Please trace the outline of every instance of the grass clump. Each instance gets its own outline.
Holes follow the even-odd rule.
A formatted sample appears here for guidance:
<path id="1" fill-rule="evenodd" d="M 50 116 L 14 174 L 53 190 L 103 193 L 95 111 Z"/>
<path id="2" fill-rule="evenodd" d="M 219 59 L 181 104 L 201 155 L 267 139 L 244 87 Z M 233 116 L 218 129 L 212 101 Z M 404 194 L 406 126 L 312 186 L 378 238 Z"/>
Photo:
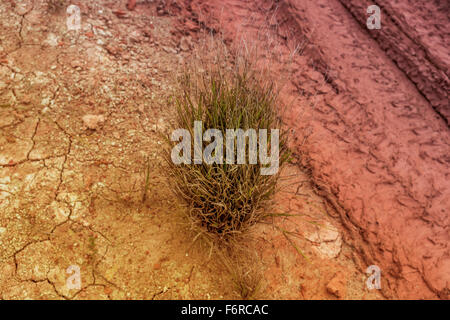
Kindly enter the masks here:
<path id="1" fill-rule="evenodd" d="M 68 0 L 48 0 L 46 1 L 48 9 L 51 12 L 57 12 L 61 11 L 69 5 L 69 4 Z"/>
<path id="2" fill-rule="evenodd" d="M 176 165 L 171 159 L 172 148 L 179 143 L 168 140 L 168 148 L 166 154 L 172 186 L 177 195 L 185 201 L 189 208 L 188 215 L 191 221 L 206 234 L 225 239 L 241 233 L 268 216 L 268 209 L 276 187 L 278 173 L 271 175 L 262 175 L 260 171 L 262 165 L 259 159 L 257 164 L 249 164 L 249 138 L 245 139 L 245 164 L 229 164 L 225 161 L 226 153 L 226 129 L 255 129 L 257 133 L 261 129 L 267 129 L 268 155 L 270 154 L 271 129 L 279 129 L 279 168 L 288 160 L 285 132 L 281 130 L 281 124 L 276 112 L 278 95 L 274 84 L 268 80 L 261 79 L 260 74 L 253 70 L 249 63 L 245 62 L 232 68 L 214 66 L 205 71 L 200 68 L 185 71 L 179 79 L 179 89 L 174 97 L 176 116 L 174 129 L 182 128 L 188 130 L 191 136 L 191 154 L 194 155 L 194 121 L 202 121 L 202 133 L 211 128 L 219 130 L 223 133 L 223 163 L 180 164 Z M 203 142 L 202 150 L 210 143 Z M 236 155 L 236 139 L 234 145 Z M 217 154 L 215 149 L 213 156 Z"/>

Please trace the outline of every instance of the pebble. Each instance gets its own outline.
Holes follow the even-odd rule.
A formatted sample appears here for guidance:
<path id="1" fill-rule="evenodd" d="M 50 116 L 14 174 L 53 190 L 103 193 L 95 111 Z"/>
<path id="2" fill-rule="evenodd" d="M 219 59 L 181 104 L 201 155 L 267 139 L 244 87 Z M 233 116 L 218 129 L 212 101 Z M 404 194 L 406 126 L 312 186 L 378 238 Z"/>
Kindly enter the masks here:
<path id="1" fill-rule="evenodd" d="M 171 47 L 163 46 L 162 48 L 165 52 L 169 53 L 173 53 L 176 54 L 177 52 L 177 50 Z"/>

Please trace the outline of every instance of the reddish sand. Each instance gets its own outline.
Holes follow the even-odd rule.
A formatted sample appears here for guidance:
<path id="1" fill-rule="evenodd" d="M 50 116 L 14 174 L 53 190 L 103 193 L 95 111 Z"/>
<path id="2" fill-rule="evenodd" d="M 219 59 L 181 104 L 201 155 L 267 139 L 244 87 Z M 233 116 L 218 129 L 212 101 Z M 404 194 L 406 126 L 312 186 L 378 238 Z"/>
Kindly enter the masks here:
<path id="1" fill-rule="evenodd" d="M 294 133 L 293 148 L 311 170 L 313 179 L 337 212 L 348 232 L 346 240 L 358 250 L 366 264 L 363 268 L 375 264 L 382 269 L 382 292 L 388 298 L 449 298 L 450 264 L 449 252 L 450 144 L 448 93 L 449 83 L 448 26 L 448 9 L 426 1 L 403 1 L 387 6 L 388 1 L 377 1 L 382 8 L 382 30 L 368 30 L 365 25 L 367 1 L 341 0 L 296 1 L 290 0 L 276 2 L 261 0 L 250 1 L 184 0 L 170 3 L 170 13 L 179 16 L 181 30 L 185 33 L 199 22 L 213 32 L 221 33 L 227 43 L 238 43 L 243 38 L 259 46 L 273 50 L 276 59 L 270 61 L 274 75 L 289 80 L 282 92 L 285 102 L 293 102 L 284 119 Z M 297 45 L 301 50 L 290 57 Z"/>

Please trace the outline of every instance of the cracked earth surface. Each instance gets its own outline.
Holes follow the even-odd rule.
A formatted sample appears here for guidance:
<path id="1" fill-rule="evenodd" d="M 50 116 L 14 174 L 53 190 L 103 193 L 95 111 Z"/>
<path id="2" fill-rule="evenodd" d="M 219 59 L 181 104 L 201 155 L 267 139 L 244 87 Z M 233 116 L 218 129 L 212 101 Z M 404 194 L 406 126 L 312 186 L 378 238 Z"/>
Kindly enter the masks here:
<path id="1" fill-rule="evenodd" d="M 170 184 L 164 176 L 164 164 L 161 153 L 161 133 L 166 133 L 173 114 L 165 100 L 174 84 L 171 75 L 174 68 L 189 58 L 195 39 L 180 38 L 171 19 L 157 2 L 143 1 L 137 11 L 128 11 L 124 2 L 106 0 L 91 2 L 74 1 L 82 10 L 82 29 L 78 33 L 66 31 L 65 11 L 50 12 L 42 0 L 3 1 L 0 5 L 0 222 L 0 299 L 240 299 L 228 271 L 200 246 L 192 244 L 193 238 L 182 217 L 184 208 L 172 194 Z M 257 225 L 247 246 L 260 257 L 263 276 L 259 298 L 316 299 L 382 299 L 380 293 L 366 289 L 365 265 L 343 240 L 341 225 L 329 215 L 329 209 L 312 186 L 307 175 L 294 164 L 286 168 L 282 175 L 292 178 L 281 181 L 285 186 L 275 199 L 279 210 L 300 214 L 290 219 L 277 219 L 277 223 L 295 236 L 289 239 L 269 225 Z M 67 267 L 76 265 L 81 269 L 81 288 L 73 289 L 67 286 Z M 146 201 L 141 202 L 145 177 L 145 161 L 150 158 L 150 185 Z M 308 259 L 298 254 L 290 242 L 294 241 Z"/>

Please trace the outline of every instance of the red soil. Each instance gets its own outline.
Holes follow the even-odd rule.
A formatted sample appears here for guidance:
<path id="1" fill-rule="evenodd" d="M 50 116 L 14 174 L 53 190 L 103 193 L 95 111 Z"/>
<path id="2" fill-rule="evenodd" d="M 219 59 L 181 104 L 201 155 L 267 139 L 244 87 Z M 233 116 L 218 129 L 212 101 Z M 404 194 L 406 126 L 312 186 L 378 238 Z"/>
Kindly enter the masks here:
<path id="1" fill-rule="evenodd" d="M 338 215 L 347 230 L 346 240 L 359 252 L 367 266 L 375 264 L 382 269 L 382 291 L 385 296 L 393 298 L 449 298 L 450 266 L 449 242 L 450 176 L 450 142 L 448 94 L 449 84 L 448 25 L 448 8 L 438 6 L 429 1 L 403 1 L 388 5 L 388 1 L 376 1 L 382 9 L 381 30 L 367 30 L 365 25 L 367 1 L 341 0 L 294 1 L 288 0 L 276 2 L 265 0 L 245 1 L 186 0 L 172 2 L 168 7 L 171 13 L 179 16 L 180 33 L 191 33 L 194 37 L 198 22 L 212 32 L 220 32 L 227 43 L 238 43 L 242 37 L 264 48 L 269 48 L 278 57 L 269 65 L 275 76 L 289 80 L 283 91 L 283 99 L 287 102 L 293 101 L 292 106 L 285 115 L 286 124 L 294 131 L 292 147 L 311 170 L 312 177 Z M 291 55 L 298 44 L 302 52 Z M 258 36 L 261 28 L 265 28 L 264 37 Z"/>

